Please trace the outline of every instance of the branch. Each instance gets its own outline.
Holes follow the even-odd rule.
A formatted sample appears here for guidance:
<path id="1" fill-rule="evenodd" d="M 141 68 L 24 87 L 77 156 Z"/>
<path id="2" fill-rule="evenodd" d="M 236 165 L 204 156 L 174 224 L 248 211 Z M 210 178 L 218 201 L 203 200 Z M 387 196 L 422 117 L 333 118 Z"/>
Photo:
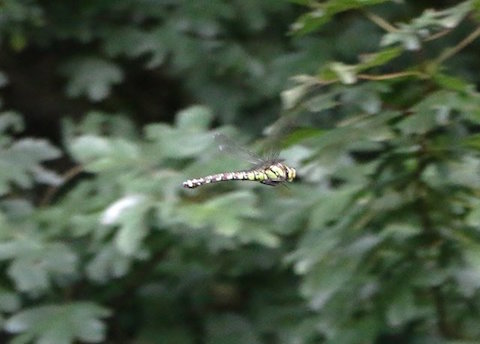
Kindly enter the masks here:
<path id="1" fill-rule="evenodd" d="M 56 186 L 52 186 L 48 188 L 44 196 L 39 203 L 40 207 L 46 206 L 51 203 L 52 200 L 55 195 L 60 188 L 62 187 L 69 181 L 82 172 L 83 172 L 83 166 L 79 165 L 77 165 L 70 169 L 62 175 L 64 182 L 60 185 Z"/>
<path id="2" fill-rule="evenodd" d="M 362 11 L 365 16 L 374 23 L 386 31 L 391 33 L 394 32 L 398 31 L 398 29 L 381 17 L 371 12 L 367 11 Z"/>
<path id="3" fill-rule="evenodd" d="M 356 76 L 360 79 L 367 80 L 386 80 L 399 78 L 413 76 L 426 77 L 427 75 L 423 73 L 416 71 L 407 71 L 405 72 L 400 72 L 385 74 L 379 75 L 359 74 Z"/>
<path id="4" fill-rule="evenodd" d="M 477 38 L 480 36 L 480 26 L 471 33 L 465 38 L 455 46 L 449 49 L 447 49 L 434 61 L 436 64 L 440 64 L 444 62 L 446 60 L 458 53 L 461 50 L 470 44 Z"/>

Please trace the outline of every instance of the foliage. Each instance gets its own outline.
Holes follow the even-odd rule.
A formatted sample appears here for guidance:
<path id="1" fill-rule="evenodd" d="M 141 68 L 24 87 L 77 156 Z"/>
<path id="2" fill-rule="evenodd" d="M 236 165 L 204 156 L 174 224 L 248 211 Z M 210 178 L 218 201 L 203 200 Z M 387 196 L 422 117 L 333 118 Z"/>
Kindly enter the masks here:
<path id="1" fill-rule="evenodd" d="M 188 1 L 46 2 L 6 0 L 0 4 L 0 36 L 15 56 L 31 45 L 47 50 L 64 40 L 81 48 L 81 54 L 69 54 L 57 64 L 67 96 L 86 96 L 88 108 L 117 105 L 120 111 L 130 112 L 124 102 L 115 102 L 119 87 L 129 84 L 127 60 L 141 61 L 153 73 L 164 67 L 200 105 L 183 104 L 171 123 L 157 121 L 138 129 L 133 117 L 104 111 L 89 111 L 80 119 L 63 119 L 60 149 L 43 139 L 23 137 L 24 120 L 11 110 L 0 114 L 0 259 L 3 274 L 0 287 L 0 320 L 5 338 L 15 343 L 131 342 L 140 343 L 478 343 L 480 260 L 479 144 L 480 106 L 475 40 L 478 36 L 479 1 L 463 1 L 450 7 L 427 9 L 417 4 L 353 0 L 294 1 L 298 7 L 274 1 Z M 271 119 L 272 99 L 282 90 L 283 116 L 264 130 L 274 139 L 288 163 L 298 169 L 299 180 L 288 187 L 271 188 L 257 183 L 223 183 L 190 190 L 180 188 L 183 180 L 217 171 L 246 168 L 243 162 L 219 155 L 212 138 L 218 131 L 242 142 Z M 304 11 L 292 25 L 288 40 L 274 25 L 283 26 L 291 8 Z M 268 113 L 260 119 L 239 115 L 250 108 Z M 9 87 L 10 73 L 6 68 L 0 76 L 0 86 Z M 53 162 L 69 158 L 67 171 Z M 256 143 L 266 147 L 270 139 Z M 286 15 L 276 22 L 276 14 Z"/>
<path id="2" fill-rule="evenodd" d="M 182 78 L 181 86 L 175 89 L 176 97 L 186 92 L 197 101 L 208 105 L 214 109 L 222 122 L 239 122 L 240 115 L 247 110 L 252 121 L 259 121 L 256 129 L 273 119 L 278 108 L 277 97 L 291 73 L 308 70 L 313 72 L 312 56 L 317 54 L 323 46 L 321 42 L 310 40 L 300 51 L 283 37 L 295 13 L 288 2 L 272 0 L 265 1 L 237 0 L 229 2 L 208 0 L 196 1 L 116 1 L 90 2 L 80 5 L 75 1 L 6 0 L 0 4 L 2 11 L 0 33 L 7 47 L 22 53 L 30 48 L 48 49 L 54 56 L 56 49 L 63 51 L 58 61 L 49 60 L 45 62 L 53 73 L 63 77 L 67 81 L 66 92 L 69 97 L 86 97 L 89 101 L 98 103 L 109 99 L 117 105 L 129 109 L 132 105 L 123 101 L 122 97 L 127 91 L 141 100 L 145 95 L 142 90 L 134 90 L 125 85 L 123 90 L 114 86 L 123 82 L 136 85 L 135 75 L 142 75 L 140 69 L 148 69 L 160 84 L 154 92 L 158 96 L 168 91 L 171 78 Z M 306 63 L 310 63 L 310 68 L 305 69 Z M 142 88 L 145 84 L 140 83 L 137 87 Z"/>

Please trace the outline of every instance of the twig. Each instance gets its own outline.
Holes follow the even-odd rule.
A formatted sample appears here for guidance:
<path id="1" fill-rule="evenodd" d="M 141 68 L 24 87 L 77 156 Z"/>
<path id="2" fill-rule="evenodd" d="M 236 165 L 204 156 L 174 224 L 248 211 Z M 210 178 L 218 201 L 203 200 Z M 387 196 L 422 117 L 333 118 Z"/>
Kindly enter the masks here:
<path id="1" fill-rule="evenodd" d="M 416 71 L 408 71 L 406 72 L 399 72 L 380 75 L 359 74 L 358 77 L 359 79 L 370 80 L 385 80 L 399 78 L 411 76 L 416 76 L 425 77 L 426 75 L 420 72 Z"/>
<path id="2" fill-rule="evenodd" d="M 446 29 L 436 33 L 429 37 L 424 39 L 425 42 L 430 41 L 432 41 L 439 38 L 444 36 L 450 33 L 453 30 L 450 28 L 448 28 Z"/>
<path id="3" fill-rule="evenodd" d="M 398 29 L 381 17 L 371 12 L 367 11 L 362 11 L 365 16 L 370 20 L 383 29 L 388 32 L 394 32 L 398 31 Z"/>
<path id="4" fill-rule="evenodd" d="M 60 188 L 64 186 L 65 184 L 83 171 L 83 166 L 79 165 L 77 165 L 70 169 L 62 175 L 64 182 L 61 184 L 56 186 L 52 186 L 48 188 L 44 196 L 40 202 L 40 207 L 46 206 L 46 205 L 50 204 L 54 196 Z"/>
<path id="5" fill-rule="evenodd" d="M 453 56 L 461 50 L 471 43 L 477 38 L 480 36 L 480 26 L 471 33 L 465 38 L 455 46 L 451 48 L 444 51 L 435 61 L 436 64 L 440 64 L 444 62 L 446 60 Z"/>

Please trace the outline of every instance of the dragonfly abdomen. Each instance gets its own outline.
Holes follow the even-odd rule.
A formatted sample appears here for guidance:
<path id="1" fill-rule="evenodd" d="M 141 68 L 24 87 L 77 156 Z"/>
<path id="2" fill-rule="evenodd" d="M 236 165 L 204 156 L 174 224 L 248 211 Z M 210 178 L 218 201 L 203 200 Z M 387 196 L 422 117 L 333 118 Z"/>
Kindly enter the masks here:
<path id="1" fill-rule="evenodd" d="M 281 163 L 277 163 L 269 166 L 268 167 L 245 171 L 229 172 L 210 175 L 201 178 L 188 180 L 182 183 L 185 188 L 195 188 L 206 184 L 215 183 L 223 181 L 240 180 L 258 181 L 270 185 L 275 185 L 287 181 L 292 182 L 296 175 L 295 169 L 289 167 Z"/>
<path id="2" fill-rule="evenodd" d="M 186 180 L 188 181 L 183 182 L 183 186 L 187 188 L 195 188 L 206 184 L 215 183 L 223 181 L 240 180 L 252 180 L 248 177 L 251 177 L 251 172 L 243 171 L 237 172 L 231 172 L 221 173 L 210 175 L 201 178 Z"/>

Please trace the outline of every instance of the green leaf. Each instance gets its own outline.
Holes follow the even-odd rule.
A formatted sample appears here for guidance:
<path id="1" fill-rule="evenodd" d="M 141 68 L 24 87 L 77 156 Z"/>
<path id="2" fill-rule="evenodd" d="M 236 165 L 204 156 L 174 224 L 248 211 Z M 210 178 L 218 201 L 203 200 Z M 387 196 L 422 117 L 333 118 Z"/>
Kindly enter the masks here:
<path id="1" fill-rule="evenodd" d="M 146 138 L 155 144 L 155 154 L 162 158 L 172 158 L 177 159 L 181 158 L 196 157 L 204 153 L 208 148 L 216 150 L 216 146 L 211 133 L 193 133 L 189 130 L 177 130 L 164 124 L 154 124 L 146 126 L 145 133 Z"/>
<path id="2" fill-rule="evenodd" d="M 119 83 L 123 80 L 123 72 L 117 65 L 109 61 L 94 57 L 88 57 L 71 60 L 62 67 L 61 72 L 63 75 L 69 78 L 66 91 L 70 97 L 77 97 L 83 95 L 87 96 L 92 101 L 97 102 L 102 100 L 109 96 L 112 86 Z"/>
<path id="3" fill-rule="evenodd" d="M 433 80 L 441 87 L 446 89 L 455 91 L 460 92 L 468 92 L 473 86 L 462 79 L 458 77 L 450 75 L 439 73 L 435 73 L 433 76 Z"/>
<path id="4" fill-rule="evenodd" d="M 304 102 L 304 105 L 306 109 L 312 112 L 321 112 L 332 108 L 338 105 L 338 101 L 335 98 L 339 95 L 335 94 L 338 92 L 327 92 L 329 93 L 321 94 L 311 98 Z"/>
<path id="5" fill-rule="evenodd" d="M 110 56 L 115 57 L 122 54 L 132 58 L 137 58 L 146 55 L 148 59 L 146 63 L 147 68 L 156 68 L 164 62 L 168 52 L 168 48 L 165 43 L 165 38 L 162 32 L 154 30 L 150 32 L 143 31 L 135 27 L 127 27 L 122 27 L 109 30 L 105 33 L 105 39 L 103 42 L 105 46 L 105 50 Z"/>
<path id="6" fill-rule="evenodd" d="M 24 124 L 21 116 L 18 114 L 12 111 L 6 111 L 8 112 L 4 112 L 0 113 L 0 133 L 3 133 L 10 128 L 15 132 L 19 132 L 23 130 L 24 128 Z"/>
<path id="7" fill-rule="evenodd" d="M 14 258 L 8 269 L 8 275 L 14 280 L 18 290 L 35 294 L 43 292 L 51 286 L 51 279 L 64 276 L 71 276 L 75 273 L 77 264 L 77 256 L 70 248 L 60 243 L 54 243 L 44 244 L 37 242 L 25 240 L 21 241 L 19 240 L 10 243 L 9 251 L 6 251 L 5 243 L 0 251 L 3 259 L 10 258 Z"/>
<path id="8" fill-rule="evenodd" d="M 480 288 L 480 269 L 478 264 L 480 263 L 480 258 L 479 245 L 474 243 L 475 244 L 468 244 L 464 246 L 464 253 L 465 265 L 457 269 L 453 272 L 455 279 L 458 284 L 460 292 L 466 297 L 471 298 L 477 293 Z"/>
<path id="9" fill-rule="evenodd" d="M 428 9 L 423 12 L 421 16 L 413 19 L 410 23 L 398 25 L 397 30 L 385 34 L 381 41 L 381 46 L 394 45 L 392 44 L 400 43 L 408 50 L 416 50 L 420 49 L 422 39 L 425 39 L 431 36 L 437 31 L 444 29 L 451 29 L 457 26 L 472 9 L 472 1 L 464 1 L 457 5 L 443 10 L 438 10 Z"/>
<path id="10" fill-rule="evenodd" d="M 210 109 L 204 106 L 196 105 L 197 106 L 192 106 L 177 113 L 176 118 L 176 125 L 178 129 L 183 130 L 202 131 L 207 130 L 212 121 L 213 117 L 212 113 Z"/>
<path id="11" fill-rule="evenodd" d="M 346 257 L 339 257 L 331 256 L 326 262 L 316 265 L 305 278 L 301 290 L 302 294 L 310 300 L 311 307 L 316 310 L 320 310 L 344 287 L 348 285 L 348 281 L 352 279 L 355 275 L 355 271 L 359 262 L 353 260 Z"/>
<path id="12" fill-rule="evenodd" d="M 118 278 L 124 276 L 129 271 L 131 263 L 131 258 L 119 252 L 117 248 L 112 244 L 97 250 L 97 251 L 94 257 L 88 264 L 86 270 L 87 275 L 91 280 L 102 283 L 106 283 L 112 279 Z"/>
<path id="13" fill-rule="evenodd" d="M 13 158 L 17 161 L 21 162 L 26 165 L 33 160 L 34 162 L 38 162 L 55 159 L 61 157 L 61 151 L 57 148 L 53 146 L 45 140 L 39 139 L 23 139 L 15 142 L 11 147 L 9 152 Z"/>
<path id="14" fill-rule="evenodd" d="M 6 85 L 8 84 L 8 78 L 6 74 L 0 71 L 0 88 L 1 88 Z"/>
<path id="15" fill-rule="evenodd" d="M 46 305 L 23 310 L 17 313 L 8 319 L 5 325 L 5 330 L 10 333 L 15 334 L 23 333 L 23 335 L 17 337 L 12 343 L 21 343 L 33 340 L 37 343 L 47 344 L 67 344 L 78 340 L 90 343 L 97 343 L 102 342 L 105 338 L 105 326 L 101 319 L 109 316 L 109 311 L 93 303 L 85 302 L 77 302 L 63 305 Z"/>
<path id="16" fill-rule="evenodd" d="M 450 120 L 450 113 L 455 109 L 464 110 L 466 105 L 457 94 L 446 91 L 440 91 L 432 94 L 426 97 L 410 109 L 413 113 L 400 122 L 398 126 L 405 134 L 424 134 L 438 127 L 448 125 Z"/>
<path id="17" fill-rule="evenodd" d="M 211 344 L 229 343 L 234 344 L 258 344 L 262 343 L 259 337 L 256 333 L 252 325 L 244 318 L 235 314 L 222 314 L 224 315 L 209 318 L 207 322 L 207 328 L 206 343 Z"/>
<path id="18" fill-rule="evenodd" d="M 289 110 L 295 108 L 300 102 L 307 93 L 311 87 L 311 85 L 306 83 L 301 85 L 300 85 L 290 89 L 282 92 L 281 96 L 282 100 L 282 106 L 285 110 Z"/>
<path id="19" fill-rule="evenodd" d="M 184 219 L 185 223 L 195 229 L 210 229 L 217 235 L 228 238 L 235 238 L 240 241 L 245 243 L 256 242 L 271 247 L 277 246 L 279 242 L 277 237 L 266 228 L 247 222 L 247 219 L 257 219 L 261 216 L 256 205 L 256 198 L 252 192 L 246 191 L 237 191 L 228 193 L 223 196 L 215 197 L 201 204 L 197 204 L 185 205 L 178 210 L 180 218 Z"/>
<path id="20" fill-rule="evenodd" d="M 326 76 L 325 80 L 329 79 L 328 75 L 335 74 L 338 79 L 343 83 L 348 85 L 349 84 L 354 84 L 357 80 L 357 67 L 354 65 L 349 65 L 339 62 L 333 62 L 328 65 L 326 70 L 322 71 L 320 74 Z"/>
<path id="21" fill-rule="evenodd" d="M 21 304 L 21 300 L 19 295 L 18 294 L 4 289 L 0 289 L 0 310 L 3 312 L 7 312 L 9 313 L 17 311 L 20 308 Z"/>
<path id="22" fill-rule="evenodd" d="M 107 225 L 119 225 L 118 231 L 115 237 L 115 242 L 119 251 L 121 253 L 129 256 L 135 254 L 139 249 L 143 240 L 148 232 L 144 223 L 145 221 L 145 213 L 149 210 L 151 205 L 147 196 L 138 194 L 136 195 L 128 195 L 110 205 L 105 211 L 102 216 L 102 224 Z"/>
<path id="23" fill-rule="evenodd" d="M 75 159 L 83 163 L 86 169 L 95 172 L 129 168 L 132 166 L 137 165 L 140 160 L 140 149 L 136 144 L 126 140 L 118 138 L 108 138 L 89 135 L 85 135 L 74 139 L 70 144 L 70 150 Z"/>
<path id="24" fill-rule="evenodd" d="M 304 140 L 308 140 L 309 138 L 321 136 L 325 131 L 319 129 L 311 128 L 302 128 L 296 130 L 292 133 L 287 136 L 283 141 L 286 147 L 291 146 L 300 142 Z"/>
<path id="25" fill-rule="evenodd" d="M 389 62 L 397 57 L 402 53 L 402 49 L 396 47 L 381 50 L 378 52 L 369 54 L 365 54 L 361 56 L 361 63 L 357 66 L 357 71 L 361 71 L 369 69 L 374 67 L 381 66 Z"/>
<path id="26" fill-rule="evenodd" d="M 415 319 L 421 318 L 424 314 L 420 311 L 415 301 L 412 291 L 407 288 L 404 288 L 396 295 L 390 300 L 390 302 L 387 313 L 387 318 L 390 326 L 397 328 L 402 326 Z"/>
<path id="27" fill-rule="evenodd" d="M 355 197 L 360 190 L 360 186 L 352 185 L 353 186 L 346 187 L 327 193 L 314 205 L 311 220 L 311 225 L 315 228 L 322 228 L 327 223 L 335 219 L 339 218 L 342 213 L 346 210 L 347 206 L 353 202 Z"/>
<path id="28" fill-rule="evenodd" d="M 10 146 L 0 148 L 0 163 L 2 167 L 0 170 L 0 193 L 6 193 L 10 188 L 10 182 L 24 188 L 32 187 L 33 181 L 41 183 L 53 185 L 58 185 L 62 183 L 62 178 L 52 171 L 44 168 L 39 164 L 44 161 L 58 158 L 61 154 L 60 150 L 50 144 L 44 140 L 27 138 L 14 141 Z"/>
<path id="29" fill-rule="evenodd" d="M 330 21 L 334 15 L 350 10 L 357 9 L 382 3 L 388 0 L 330 0 L 322 3 L 315 2 L 312 6 L 314 10 L 302 16 L 292 25 L 292 29 L 295 34 L 301 35 L 309 33 L 316 30 L 326 23 Z"/>

